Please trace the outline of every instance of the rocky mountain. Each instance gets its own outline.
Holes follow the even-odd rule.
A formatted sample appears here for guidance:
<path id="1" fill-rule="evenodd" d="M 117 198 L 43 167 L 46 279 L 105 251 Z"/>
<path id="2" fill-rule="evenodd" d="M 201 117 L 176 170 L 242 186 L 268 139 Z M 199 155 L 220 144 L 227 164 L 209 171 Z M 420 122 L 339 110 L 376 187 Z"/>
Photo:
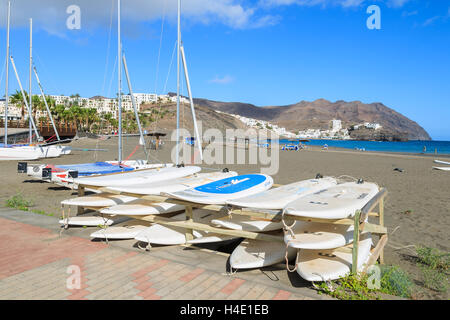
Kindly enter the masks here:
<path id="1" fill-rule="evenodd" d="M 317 129 L 325 129 L 329 128 L 330 120 L 334 119 L 338 119 L 342 120 L 343 127 L 349 128 L 353 125 L 368 122 L 375 122 L 383 126 L 382 131 L 376 132 L 373 129 L 373 134 L 356 130 L 351 133 L 351 137 L 372 140 L 432 140 L 427 132 L 418 124 L 392 109 L 378 102 L 368 104 L 358 101 L 346 102 L 341 100 L 334 102 L 323 99 L 319 99 L 311 102 L 305 101 L 290 105 L 282 106 L 274 106 L 260 107 L 250 104 L 235 102 L 222 102 L 203 99 L 193 99 L 196 105 L 207 107 L 211 109 L 252 118 L 269 121 L 293 132 L 310 128 Z"/>

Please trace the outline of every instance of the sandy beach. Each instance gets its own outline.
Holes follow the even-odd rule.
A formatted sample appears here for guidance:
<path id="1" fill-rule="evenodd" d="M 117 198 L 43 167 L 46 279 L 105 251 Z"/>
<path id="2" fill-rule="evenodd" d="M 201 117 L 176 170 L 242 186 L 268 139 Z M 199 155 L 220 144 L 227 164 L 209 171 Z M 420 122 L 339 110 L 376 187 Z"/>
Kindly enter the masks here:
<path id="1" fill-rule="evenodd" d="M 385 204 L 385 222 L 389 232 L 389 241 L 385 251 L 386 264 L 398 265 L 409 273 L 420 287 L 419 269 L 415 265 L 413 245 L 423 245 L 449 252 L 450 246 L 450 238 L 449 234 L 450 224 L 450 172 L 432 170 L 434 157 L 429 156 L 355 151 L 339 149 L 320 150 L 316 147 L 310 147 L 306 150 L 297 151 L 279 151 L 279 170 L 277 174 L 272 175 L 276 184 L 285 184 L 313 177 L 319 172 L 323 175 L 336 177 L 346 175 L 376 183 L 381 187 L 385 187 L 389 192 Z M 0 200 L 3 206 L 8 198 L 20 192 L 27 199 L 33 201 L 34 205 L 32 209 L 41 210 L 53 215 L 56 221 L 61 214 L 60 201 L 75 196 L 77 192 L 47 183 L 29 179 L 25 174 L 17 174 L 17 161 L 7 161 L 0 163 L 0 176 L 3 184 L 0 190 Z M 113 138 L 103 141 L 84 138 L 73 142 L 69 145 L 78 148 L 92 148 L 105 149 L 109 151 L 73 151 L 71 155 L 44 161 L 35 161 L 30 163 L 68 164 L 117 159 L 117 140 Z M 213 168 L 221 168 L 225 167 L 243 174 L 259 172 L 260 165 L 214 164 L 201 166 Z M 160 151 L 150 150 L 150 162 L 170 162 L 171 143 L 166 143 Z M 133 151 L 136 145 L 137 138 L 124 137 L 124 157 Z M 424 289 L 422 298 L 434 298 L 445 299 L 449 296 Z M 131 159 L 143 158 L 144 154 L 140 148 Z M 404 172 L 394 171 L 394 168 L 401 168 Z"/>

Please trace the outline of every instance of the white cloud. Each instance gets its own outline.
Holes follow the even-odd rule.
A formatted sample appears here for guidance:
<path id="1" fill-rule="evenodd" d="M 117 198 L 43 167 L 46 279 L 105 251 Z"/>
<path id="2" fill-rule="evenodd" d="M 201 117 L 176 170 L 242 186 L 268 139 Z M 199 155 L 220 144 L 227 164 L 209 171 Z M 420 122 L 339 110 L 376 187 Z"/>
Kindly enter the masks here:
<path id="1" fill-rule="evenodd" d="M 208 81 L 211 83 L 220 84 L 228 84 L 234 81 L 234 78 L 228 75 L 224 75 L 226 76 L 220 77 L 216 76 L 216 77 Z"/>
<path id="2" fill-rule="evenodd" d="M 281 6 L 290 5 L 311 6 L 315 6 L 319 5 L 323 7 L 331 5 L 339 5 L 343 7 L 349 7 L 358 6 L 366 0 L 260 0 L 259 4 L 263 7 L 268 7 Z"/>
<path id="3" fill-rule="evenodd" d="M 440 19 L 441 18 L 443 17 L 439 16 L 434 16 L 434 17 L 427 19 L 423 24 L 423 26 L 427 26 L 433 24 L 435 21 Z"/>
<path id="4" fill-rule="evenodd" d="M 259 2 L 262 7 L 266 7 L 283 6 L 290 5 L 311 6 L 315 6 L 319 5 L 323 7 L 332 6 L 341 6 L 345 8 L 352 7 L 356 7 L 361 5 L 365 3 L 370 4 L 375 1 L 361 0 L 260 0 Z M 399 8 L 411 0 L 383 0 L 388 6 Z"/>
<path id="5" fill-rule="evenodd" d="M 402 14 L 403 17 L 408 17 L 418 15 L 418 11 L 416 10 L 414 11 L 410 11 L 412 12 L 406 11 L 405 10 Z"/>
<path id="6" fill-rule="evenodd" d="M 12 5 L 12 26 L 27 26 L 29 17 L 34 19 L 36 28 L 41 28 L 51 33 L 60 35 L 67 33 L 66 20 L 69 16 L 66 12 L 66 8 L 70 5 L 77 5 L 81 8 L 82 24 L 82 29 L 90 29 L 100 27 L 109 29 L 112 6 L 114 6 L 113 17 L 113 22 L 116 22 L 117 0 L 13 0 Z M 262 27 L 273 24 L 278 19 L 269 15 L 262 15 L 254 8 L 249 5 L 245 5 L 239 0 L 182 0 L 182 18 L 192 22 L 205 24 L 220 23 L 235 29 Z M 163 12 L 172 22 L 176 22 L 177 0 L 122 0 L 122 18 L 124 22 L 136 24 L 145 21 L 153 21 L 162 17 Z M 5 27 L 7 0 L 0 0 L 0 25 Z"/>
<path id="7" fill-rule="evenodd" d="M 392 7 L 398 8 L 403 6 L 404 5 L 411 0 L 388 0 L 388 5 Z"/>

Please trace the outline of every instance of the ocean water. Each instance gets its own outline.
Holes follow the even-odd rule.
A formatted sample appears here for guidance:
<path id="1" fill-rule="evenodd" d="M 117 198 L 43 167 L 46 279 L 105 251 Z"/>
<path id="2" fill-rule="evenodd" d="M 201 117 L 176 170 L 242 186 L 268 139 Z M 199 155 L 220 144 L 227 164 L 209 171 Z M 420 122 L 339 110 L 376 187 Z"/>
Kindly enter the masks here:
<path id="1" fill-rule="evenodd" d="M 369 141 L 351 140 L 333 140 L 323 139 L 317 140 L 315 139 L 305 143 L 305 145 L 320 146 L 328 145 L 328 147 L 336 147 L 356 150 L 357 149 L 363 149 L 367 151 L 398 152 L 403 153 L 424 153 L 424 146 L 426 149 L 425 154 L 446 154 L 450 155 L 450 141 L 422 141 L 416 140 L 404 142 Z M 286 140 L 282 139 L 278 141 L 281 144 L 293 144 L 293 140 Z"/>

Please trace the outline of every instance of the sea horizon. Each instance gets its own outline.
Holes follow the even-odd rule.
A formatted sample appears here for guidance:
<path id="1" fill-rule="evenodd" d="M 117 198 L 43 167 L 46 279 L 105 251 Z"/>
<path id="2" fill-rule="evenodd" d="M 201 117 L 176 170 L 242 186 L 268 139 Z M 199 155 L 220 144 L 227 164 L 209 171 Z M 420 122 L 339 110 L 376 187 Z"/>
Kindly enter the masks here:
<path id="1" fill-rule="evenodd" d="M 317 146 L 324 146 L 348 149 L 362 151 L 394 152 L 401 153 L 424 154 L 450 155 L 450 141 L 430 140 L 412 140 L 399 142 L 395 141 L 374 141 L 356 140 L 348 139 L 350 140 L 330 139 L 306 139 L 310 141 L 302 143 L 306 145 Z M 292 144 L 292 140 L 298 140 L 296 139 L 280 139 L 278 144 Z M 273 142 L 277 140 L 272 140 Z"/>

